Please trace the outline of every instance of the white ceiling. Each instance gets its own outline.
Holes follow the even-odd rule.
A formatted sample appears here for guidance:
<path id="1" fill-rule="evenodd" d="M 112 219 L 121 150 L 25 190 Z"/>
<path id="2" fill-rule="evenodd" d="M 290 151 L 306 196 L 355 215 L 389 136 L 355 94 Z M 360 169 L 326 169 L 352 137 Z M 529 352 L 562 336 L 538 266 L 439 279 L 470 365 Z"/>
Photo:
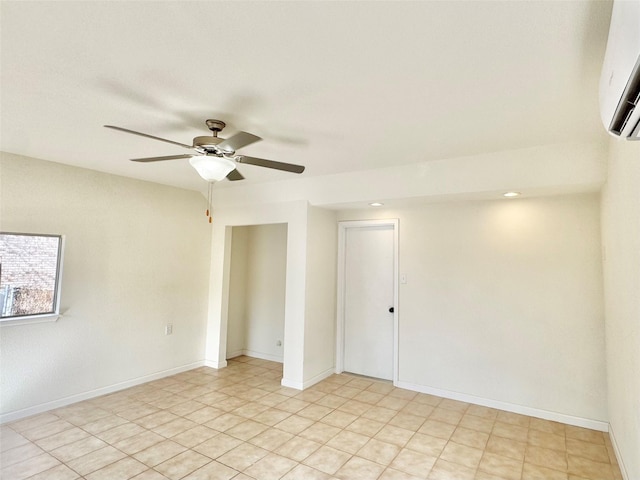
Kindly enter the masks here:
<path id="1" fill-rule="evenodd" d="M 128 162 L 128 158 L 186 153 L 178 147 L 102 128 L 107 123 L 190 144 L 193 136 L 208 134 L 204 119 L 217 118 L 228 123 L 222 137 L 244 129 L 265 139 L 244 149 L 240 153 L 306 165 L 305 177 L 399 165 L 549 144 L 606 139 L 598 115 L 597 89 L 612 4 L 604 1 L 272 2 L 25 2 L 1 1 L 1 150 L 196 190 L 203 190 L 205 184 L 185 160 L 147 164 Z M 293 174 L 243 165 L 240 169 L 250 183 L 290 178 Z"/>

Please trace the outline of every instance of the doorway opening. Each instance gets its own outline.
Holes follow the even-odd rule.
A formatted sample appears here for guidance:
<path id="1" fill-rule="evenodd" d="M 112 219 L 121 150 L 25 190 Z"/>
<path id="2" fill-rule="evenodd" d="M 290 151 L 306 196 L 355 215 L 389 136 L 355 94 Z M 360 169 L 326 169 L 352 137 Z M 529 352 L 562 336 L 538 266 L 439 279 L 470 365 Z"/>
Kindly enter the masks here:
<path id="1" fill-rule="evenodd" d="M 226 359 L 241 362 L 247 362 L 254 365 L 275 367 L 272 362 L 279 363 L 281 373 L 284 356 L 284 344 L 287 244 L 287 223 L 232 227 L 231 254 L 229 276 L 229 291 L 226 348 Z"/>

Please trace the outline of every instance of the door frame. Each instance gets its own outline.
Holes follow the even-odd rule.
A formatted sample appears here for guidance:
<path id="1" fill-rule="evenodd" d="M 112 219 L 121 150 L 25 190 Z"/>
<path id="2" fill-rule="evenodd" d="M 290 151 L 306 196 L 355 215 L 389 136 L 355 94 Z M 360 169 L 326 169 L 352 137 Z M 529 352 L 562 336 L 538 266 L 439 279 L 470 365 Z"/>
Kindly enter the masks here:
<path id="1" fill-rule="evenodd" d="M 336 373 L 342 373 L 344 369 L 344 343 L 345 337 L 344 333 L 345 321 L 345 293 L 346 239 L 347 229 L 381 226 L 389 226 L 393 228 L 394 267 L 393 278 L 393 300 L 394 304 L 393 323 L 393 384 L 396 385 L 398 381 L 398 316 L 399 312 L 398 297 L 398 276 L 399 268 L 398 261 L 399 219 L 391 219 L 344 221 L 338 222 L 338 254 L 337 277 L 337 317 L 336 340 Z"/>

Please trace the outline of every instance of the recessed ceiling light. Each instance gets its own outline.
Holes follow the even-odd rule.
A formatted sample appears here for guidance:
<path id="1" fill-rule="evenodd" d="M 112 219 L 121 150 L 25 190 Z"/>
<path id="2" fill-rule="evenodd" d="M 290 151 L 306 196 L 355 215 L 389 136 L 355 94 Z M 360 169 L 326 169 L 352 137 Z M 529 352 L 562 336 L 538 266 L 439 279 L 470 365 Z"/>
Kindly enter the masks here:
<path id="1" fill-rule="evenodd" d="M 375 207 L 379 207 L 384 205 L 383 203 L 377 202 L 372 202 L 374 203 L 369 203 L 370 206 Z"/>
<path id="2" fill-rule="evenodd" d="M 504 197 L 511 198 L 517 197 L 521 195 L 521 193 L 519 192 L 510 191 L 503 194 Z"/>

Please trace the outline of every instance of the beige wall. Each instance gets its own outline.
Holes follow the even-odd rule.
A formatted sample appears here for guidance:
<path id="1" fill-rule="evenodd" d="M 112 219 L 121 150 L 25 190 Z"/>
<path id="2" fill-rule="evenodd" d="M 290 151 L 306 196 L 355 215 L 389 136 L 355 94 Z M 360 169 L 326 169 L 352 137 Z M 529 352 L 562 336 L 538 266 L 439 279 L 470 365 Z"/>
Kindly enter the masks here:
<path id="1" fill-rule="evenodd" d="M 205 200 L 197 193 L 10 154 L 2 153 L 0 167 L 0 229 L 7 231 L 64 234 L 66 241 L 61 299 L 62 317 L 56 322 L 0 327 L 0 344 L 2 372 L 1 406 L 3 415 L 26 409 L 50 408 L 58 402 L 77 400 L 89 392 L 95 394 L 110 388 L 119 388 L 155 375 L 200 364 L 204 357 L 211 228 L 203 214 Z M 173 334 L 165 337 L 164 330 L 166 323 L 173 323 Z"/>
<path id="2" fill-rule="evenodd" d="M 640 144 L 618 140 L 611 140 L 608 179 L 602 197 L 602 214 L 603 244 L 605 253 L 604 266 L 604 278 L 606 311 L 607 367 L 609 416 L 613 437 L 622 459 L 621 466 L 627 473 L 627 479 L 640 479 Z"/>
<path id="3" fill-rule="evenodd" d="M 399 270 L 408 282 L 399 286 L 399 381 L 402 386 L 447 395 L 467 395 L 466 399 L 536 415 L 551 413 L 551 418 L 572 422 L 578 417 L 584 425 L 605 428 L 607 419 L 603 305 L 598 194 L 583 194 L 553 197 L 435 204 L 389 211 L 371 209 L 338 213 L 339 220 L 399 218 Z"/>
<path id="4" fill-rule="evenodd" d="M 336 294 L 337 254 L 337 225 L 335 212 L 320 208 L 310 206 L 308 210 L 308 224 L 305 317 L 305 328 L 304 369 L 305 387 L 318 381 L 333 373 L 335 369 Z"/>

